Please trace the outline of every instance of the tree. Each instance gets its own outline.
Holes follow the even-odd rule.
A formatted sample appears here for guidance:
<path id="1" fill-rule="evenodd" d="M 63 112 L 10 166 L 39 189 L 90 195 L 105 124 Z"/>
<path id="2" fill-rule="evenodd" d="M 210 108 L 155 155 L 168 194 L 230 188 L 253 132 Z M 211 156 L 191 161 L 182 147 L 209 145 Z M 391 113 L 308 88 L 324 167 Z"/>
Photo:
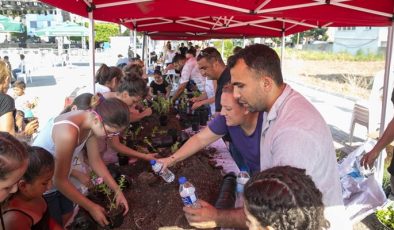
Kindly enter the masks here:
<path id="1" fill-rule="evenodd" d="M 302 41 L 303 38 L 307 39 L 307 41 L 313 41 L 317 40 L 321 41 L 325 41 L 328 39 L 328 35 L 326 34 L 327 30 L 327 28 L 317 28 L 315 29 L 314 29 L 299 33 L 299 41 Z M 297 34 L 295 34 L 292 36 L 292 40 L 293 44 L 296 44 L 297 42 Z"/>
<path id="2" fill-rule="evenodd" d="M 118 25 L 110 23 L 95 23 L 95 42 L 108 42 L 110 37 L 119 35 L 119 29 Z"/>

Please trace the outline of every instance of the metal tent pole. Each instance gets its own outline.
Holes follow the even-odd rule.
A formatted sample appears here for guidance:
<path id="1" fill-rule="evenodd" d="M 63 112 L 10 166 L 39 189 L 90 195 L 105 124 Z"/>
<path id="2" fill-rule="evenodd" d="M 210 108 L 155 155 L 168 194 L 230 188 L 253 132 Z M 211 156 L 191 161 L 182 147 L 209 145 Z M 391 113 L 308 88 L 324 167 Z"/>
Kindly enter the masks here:
<path id="1" fill-rule="evenodd" d="M 135 28 L 134 27 L 133 34 L 133 41 L 134 39 L 133 43 L 134 47 L 133 53 L 133 57 L 136 57 L 137 55 L 137 32 Z"/>
<path id="2" fill-rule="evenodd" d="M 280 58 L 281 62 L 280 61 L 281 65 L 281 69 L 283 70 L 284 55 L 285 45 L 285 22 L 283 22 L 282 32 L 281 47 L 281 54 Z"/>
<path id="3" fill-rule="evenodd" d="M 91 56 L 90 54 L 89 65 L 90 66 L 92 73 L 92 88 L 91 92 L 95 93 L 95 48 L 94 35 L 95 37 L 94 30 L 94 26 L 93 11 L 93 7 L 90 7 L 90 9 L 88 13 L 89 23 L 89 49 Z M 92 4 L 92 0 L 89 0 L 89 3 Z"/>
<path id="4" fill-rule="evenodd" d="M 387 123 L 385 118 L 386 112 L 388 93 L 389 81 L 392 61 L 392 57 L 394 32 L 393 28 L 394 26 L 394 21 L 390 27 L 388 27 L 388 34 L 386 52 L 385 68 L 383 88 L 382 110 L 381 111 L 380 135 L 381 138 L 385 128 L 387 127 Z M 380 154 L 376 165 L 377 169 L 376 174 L 375 172 L 375 177 L 379 184 L 382 185 L 383 181 L 384 169 L 384 160 L 386 156 L 384 156 Z"/>

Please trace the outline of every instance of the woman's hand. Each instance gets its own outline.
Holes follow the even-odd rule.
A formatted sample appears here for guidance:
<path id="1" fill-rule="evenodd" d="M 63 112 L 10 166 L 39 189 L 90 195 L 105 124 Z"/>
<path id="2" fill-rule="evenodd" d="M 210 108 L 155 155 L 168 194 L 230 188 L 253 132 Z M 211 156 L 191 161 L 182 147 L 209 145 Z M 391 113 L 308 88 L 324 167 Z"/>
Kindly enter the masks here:
<path id="1" fill-rule="evenodd" d="M 156 160 L 157 153 L 150 153 L 146 154 L 146 155 L 144 159 L 145 160 L 149 161 L 152 160 Z"/>
<path id="2" fill-rule="evenodd" d="M 117 206 L 122 205 L 123 205 L 125 209 L 123 215 L 126 215 L 129 210 L 128 202 L 127 201 L 125 197 L 124 196 L 123 192 L 120 191 L 117 195 L 116 198 L 116 202 Z"/>
<path id="3" fill-rule="evenodd" d="M 109 222 L 106 217 L 106 213 L 104 208 L 97 204 L 93 204 L 95 205 L 90 206 L 88 210 L 88 211 L 94 220 L 98 223 L 103 227 L 109 224 Z"/>

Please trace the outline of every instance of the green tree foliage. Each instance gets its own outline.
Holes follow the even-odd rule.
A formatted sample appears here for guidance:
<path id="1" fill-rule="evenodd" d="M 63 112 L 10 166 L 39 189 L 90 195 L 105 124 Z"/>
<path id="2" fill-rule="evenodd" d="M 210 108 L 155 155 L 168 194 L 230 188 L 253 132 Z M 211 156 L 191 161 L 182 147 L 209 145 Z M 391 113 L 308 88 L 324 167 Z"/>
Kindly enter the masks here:
<path id="1" fill-rule="evenodd" d="M 232 52 L 235 45 L 233 44 L 233 40 L 229 39 L 225 39 L 227 40 L 224 40 L 224 54 L 221 55 L 226 59 L 233 54 Z M 222 40 L 218 40 L 213 42 L 215 48 L 221 53 L 222 51 Z"/>
<path id="2" fill-rule="evenodd" d="M 326 35 L 327 29 L 328 28 L 318 28 L 314 29 L 299 33 L 299 43 L 301 42 L 303 38 L 305 38 L 312 41 L 318 40 L 321 41 L 327 41 L 328 37 L 327 33 Z M 294 34 L 292 38 L 293 45 L 297 43 L 297 34 Z"/>
<path id="3" fill-rule="evenodd" d="M 109 42 L 109 38 L 112 36 L 116 36 L 119 35 L 119 26 L 115 24 L 111 23 L 95 23 L 95 42 Z"/>

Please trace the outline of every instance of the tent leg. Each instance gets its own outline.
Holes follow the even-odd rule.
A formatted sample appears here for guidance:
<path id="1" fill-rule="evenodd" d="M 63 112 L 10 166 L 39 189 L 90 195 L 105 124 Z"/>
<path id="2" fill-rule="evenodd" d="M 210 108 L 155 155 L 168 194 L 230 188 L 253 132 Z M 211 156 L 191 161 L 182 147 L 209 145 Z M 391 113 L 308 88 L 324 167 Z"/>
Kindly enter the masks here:
<path id="1" fill-rule="evenodd" d="M 90 56 L 89 65 L 91 69 L 92 73 L 92 84 L 91 89 L 92 87 L 91 93 L 92 91 L 94 95 L 95 93 L 95 51 L 94 32 L 94 27 L 93 10 L 89 12 L 88 11 L 89 25 L 89 50 L 91 55 Z M 92 1 L 90 0 L 90 4 Z"/>
<path id="2" fill-rule="evenodd" d="M 133 31 L 133 40 L 134 50 L 133 54 L 134 53 L 133 57 L 136 57 L 137 55 L 137 32 L 135 28 Z"/>
<path id="3" fill-rule="evenodd" d="M 385 118 L 386 112 L 388 94 L 389 80 L 391 68 L 393 51 L 393 45 L 394 31 L 393 29 L 394 25 L 394 21 L 390 27 L 388 27 L 388 34 L 386 51 L 385 70 L 384 76 L 383 91 L 382 108 L 381 113 L 380 134 L 381 137 L 383 133 L 386 126 L 387 128 L 387 123 Z M 377 163 L 376 168 L 377 166 L 377 172 L 375 173 L 375 177 L 379 184 L 382 185 L 383 181 L 384 169 L 384 160 L 386 156 L 381 155 L 380 153 Z"/>
<path id="4" fill-rule="evenodd" d="M 141 60 L 143 61 L 147 60 L 145 59 L 146 49 L 145 51 L 146 47 L 146 43 L 147 37 L 145 32 L 143 36 L 143 40 L 142 53 Z"/>
<path id="5" fill-rule="evenodd" d="M 281 42 L 281 54 L 280 54 L 281 66 L 282 72 L 283 70 L 284 54 L 285 46 L 285 36 L 284 21 L 283 23 L 282 35 Z"/>

